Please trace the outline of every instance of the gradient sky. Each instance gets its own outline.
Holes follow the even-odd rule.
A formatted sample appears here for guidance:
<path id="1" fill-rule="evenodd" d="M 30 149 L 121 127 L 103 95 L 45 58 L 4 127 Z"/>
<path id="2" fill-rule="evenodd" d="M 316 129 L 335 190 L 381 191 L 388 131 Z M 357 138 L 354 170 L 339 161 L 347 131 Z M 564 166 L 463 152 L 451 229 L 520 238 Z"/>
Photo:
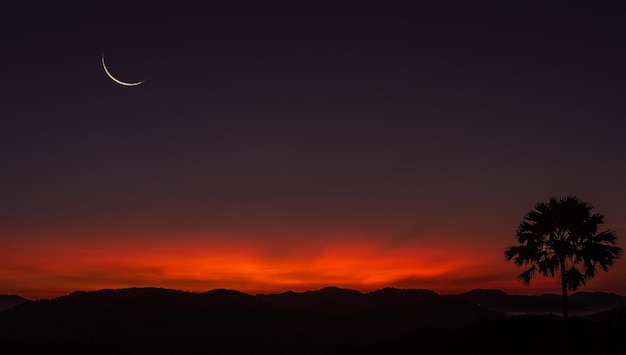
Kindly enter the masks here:
<path id="1" fill-rule="evenodd" d="M 605 228 L 617 231 L 619 247 L 626 248 L 626 5 L 622 2 L 423 2 L 289 1 L 251 5 L 243 2 L 130 2 L 78 1 L 37 4 L 17 0 L 0 5 L 0 114 L 0 292 L 35 298 L 55 297 L 77 290 L 139 286 L 154 286 L 196 291 L 230 288 L 252 293 L 309 290 L 331 285 L 369 291 L 382 287 L 425 288 L 442 293 L 460 293 L 476 288 L 499 288 L 511 293 L 559 292 L 558 280 L 538 278 L 525 288 L 515 277 L 523 270 L 503 261 L 504 248 L 515 244 L 515 229 L 527 211 L 554 196 L 574 195 L 594 206 L 594 211 L 605 215 Z M 583 291 L 602 290 L 626 295 L 626 260 L 618 260 L 613 268 L 590 281 Z M 100 63 L 103 52 L 110 71 L 122 81 L 146 80 L 140 87 L 123 87 L 107 78 Z"/>

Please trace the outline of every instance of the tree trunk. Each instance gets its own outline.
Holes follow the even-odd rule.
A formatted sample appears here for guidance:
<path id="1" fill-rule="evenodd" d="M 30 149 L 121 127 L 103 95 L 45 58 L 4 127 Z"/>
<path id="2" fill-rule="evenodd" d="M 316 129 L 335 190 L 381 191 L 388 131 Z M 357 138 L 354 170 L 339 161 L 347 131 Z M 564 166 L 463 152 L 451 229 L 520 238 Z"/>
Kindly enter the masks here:
<path id="1" fill-rule="evenodd" d="M 561 270 L 562 302 L 563 324 L 563 354 L 567 354 L 567 333 L 568 311 L 568 307 L 567 282 L 565 262 L 561 260 Z"/>
<path id="2" fill-rule="evenodd" d="M 567 283 L 565 265 L 564 263 L 561 263 L 561 269 L 562 297 L 562 307 L 563 317 L 564 321 L 567 321 L 568 317 L 568 310 L 567 289 Z"/>

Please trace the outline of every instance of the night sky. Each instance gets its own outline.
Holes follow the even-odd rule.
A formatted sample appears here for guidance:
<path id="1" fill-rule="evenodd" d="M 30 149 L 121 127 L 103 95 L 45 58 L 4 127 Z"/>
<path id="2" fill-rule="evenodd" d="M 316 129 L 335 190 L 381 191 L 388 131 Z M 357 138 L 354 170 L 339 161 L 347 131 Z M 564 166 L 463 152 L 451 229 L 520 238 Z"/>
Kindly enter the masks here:
<path id="1" fill-rule="evenodd" d="M 576 195 L 605 217 L 605 228 L 617 231 L 618 246 L 626 248 L 626 5 L 622 2 L 395 2 L 319 1 L 249 2 L 51 1 L 43 5 L 22 0 L 0 4 L 0 292 L 35 298 L 54 297 L 78 290 L 140 286 L 153 286 L 195 291 L 229 288 L 251 293 L 311 290 L 330 285 L 367 291 L 387 286 L 430 289 L 442 293 L 460 293 L 476 288 L 497 288 L 513 293 L 560 292 L 559 280 L 539 277 L 526 288 L 515 278 L 522 270 L 504 261 L 504 248 L 515 244 L 515 230 L 527 211 L 554 196 Z M 618 260 L 613 268 L 590 281 L 582 290 L 626 293 L 626 260 Z M 135 87 L 124 87 L 107 78 L 101 63 L 103 53 L 110 73 L 123 82 L 146 81 Z"/>

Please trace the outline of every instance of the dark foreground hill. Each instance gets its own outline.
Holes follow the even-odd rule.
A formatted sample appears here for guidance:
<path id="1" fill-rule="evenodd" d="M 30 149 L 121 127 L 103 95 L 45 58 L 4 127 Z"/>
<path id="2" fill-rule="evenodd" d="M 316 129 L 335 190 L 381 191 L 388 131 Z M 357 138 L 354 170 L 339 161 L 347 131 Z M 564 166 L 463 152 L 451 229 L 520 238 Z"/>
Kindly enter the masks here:
<path id="1" fill-rule="evenodd" d="M 547 294 L 535 296 L 511 295 L 499 290 L 492 290 L 476 289 L 469 292 L 458 295 L 451 295 L 445 296 L 474 303 L 488 309 L 508 314 L 546 314 L 550 313 L 557 314 L 561 313 L 562 296 L 554 294 Z M 588 315 L 626 306 L 626 298 L 615 294 L 600 292 L 578 292 L 568 296 L 569 310 L 570 314 L 575 315 Z"/>
<path id="2" fill-rule="evenodd" d="M 402 353 L 423 354 L 446 353 L 490 353 L 507 354 L 554 353 L 560 350 L 561 320 L 555 316 L 533 316 L 507 317 L 484 306 L 478 307 L 476 296 L 483 302 L 495 294 L 491 291 L 477 291 L 461 295 L 443 296 L 427 290 L 403 290 L 388 288 L 365 294 L 355 291 L 329 287 L 318 291 L 253 296 L 235 291 L 221 289 L 203 293 L 194 293 L 154 288 L 137 288 L 74 293 L 51 300 L 24 303 L 0 313 L 0 352 L 4 354 L 19 353 L 88 353 L 177 354 L 194 353 L 217 354 L 255 354 Z M 573 318 L 570 325 L 572 347 L 578 353 L 595 354 L 626 353 L 624 308 L 616 308 L 611 311 L 595 315 L 593 319 Z M 502 301 L 507 295 L 497 294 L 494 298 Z M 587 301 L 597 299 L 590 295 Z"/>

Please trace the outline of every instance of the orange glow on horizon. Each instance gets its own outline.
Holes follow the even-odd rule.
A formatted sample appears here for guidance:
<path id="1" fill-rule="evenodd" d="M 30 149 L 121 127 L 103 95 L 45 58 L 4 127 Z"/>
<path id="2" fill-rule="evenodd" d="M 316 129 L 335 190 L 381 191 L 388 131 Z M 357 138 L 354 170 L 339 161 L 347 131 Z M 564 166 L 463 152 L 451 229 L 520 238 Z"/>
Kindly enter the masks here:
<path id="1" fill-rule="evenodd" d="M 200 238 L 192 236 L 188 238 L 156 238 L 148 243 L 145 238 L 112 239 L 105 243 L 83 239 L 33 238 L 32 243 L 6 244 L 0 253 L 3 265 L 0 269 L 1 293 L 14 293 L 32 299 L 57 297 L 77 290 L 95 290 L 105 288 L 146 287 L 160 287 L 202 292 L 217 288 L 229 288 L 253 294 L 311 290 L 331 286 L 355 289 L 365 292 L 388 286 L 402 288 L 423 288 L 442 293 L 462 293 L 474 288 L 499 288 L 505 290 L 523 289 L 514 276 L 522 271 L 503 261 L 502 246 L 491 247 L 478 243 L 472 248 L 465 245 L 456 248 L 430 244 L 421 246 L 419 239 L 396 246 L 386 245 L 380 237 L 379 241 L 357 242 L 355 238 L 343 238 L 336 242 L 314 243 L 308 248 L 284 247 L 280 248 L 263 243 L 242 242 L 240 238 Z M 534 280 L 527 293 L 532 293 L 542 289 L 558 292 L 557 281 L 540 277 Z M 447 235 L 441 235 L 434 240 L 447 241 Z"/>

